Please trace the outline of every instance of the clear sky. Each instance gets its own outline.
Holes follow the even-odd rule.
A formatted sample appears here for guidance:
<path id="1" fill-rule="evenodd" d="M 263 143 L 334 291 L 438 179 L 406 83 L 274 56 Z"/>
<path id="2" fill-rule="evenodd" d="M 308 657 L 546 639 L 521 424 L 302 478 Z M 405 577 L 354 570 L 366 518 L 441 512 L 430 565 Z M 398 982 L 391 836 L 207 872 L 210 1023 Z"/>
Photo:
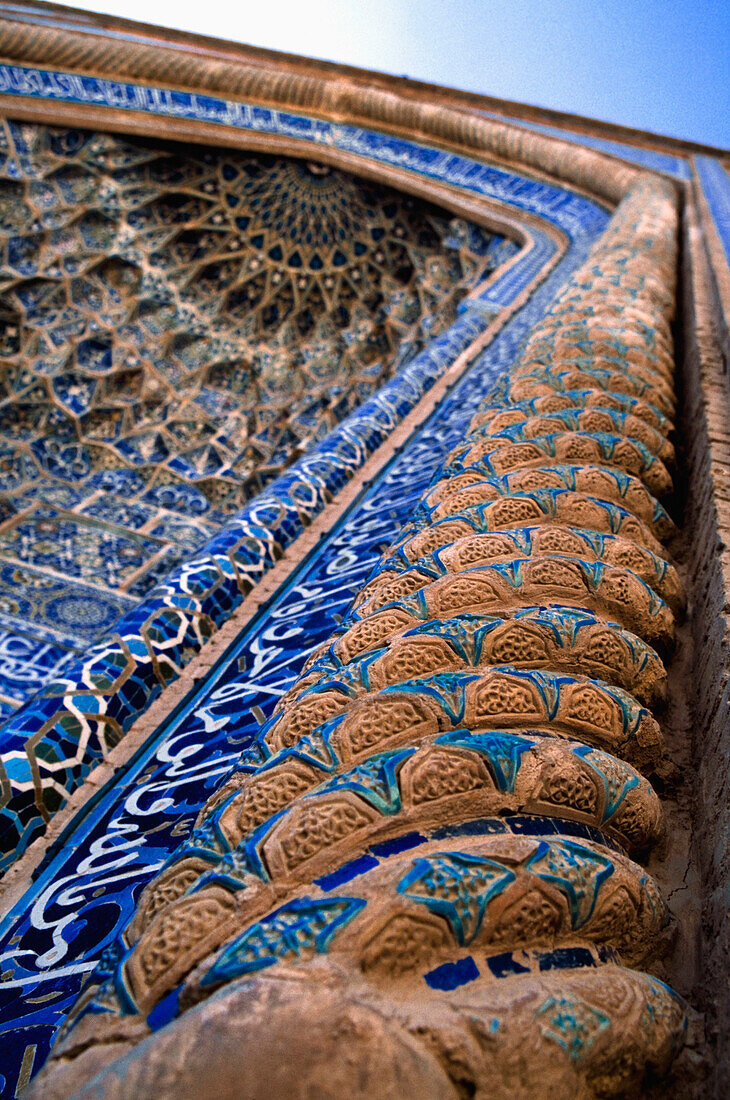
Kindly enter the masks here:
<path id="1" fill-rule="evenodd" d="M 730 0 L 237 0 L 82 0 L 72 6 L 261 46 L 434 82 L 730 148 Z"/>

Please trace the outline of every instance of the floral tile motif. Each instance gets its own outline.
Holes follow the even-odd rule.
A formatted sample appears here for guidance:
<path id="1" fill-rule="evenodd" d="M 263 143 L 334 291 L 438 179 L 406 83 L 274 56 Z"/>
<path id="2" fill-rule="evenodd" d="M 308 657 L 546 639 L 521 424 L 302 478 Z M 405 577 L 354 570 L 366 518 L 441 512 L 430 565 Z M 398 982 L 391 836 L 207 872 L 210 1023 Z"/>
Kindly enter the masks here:
<path id="1" fill-rule="evenodd" d="M 124 497 L 104 493 L 81 505 L 79 510 L 82 514 L 123 527 L 139 530 L 145 527 L 157 514 L 157 510 L 138 502 L 128 503 Z"/>
<path id="2" fill-rule="evenodd" d="M 29 627 L 39 628 L 61 644 L 76 647 L 80 642 L 93 640 L 112 627 L 135 602 L 132 598 L 57 577 L 26 565 L 0 559 L 0 626 L 26 633 Z"/>
<path id="3" fill-rule="evenodd" d="M 46 569 L 114 590 L 123 590 L 126 582 L 163 549 L 163 544 L 158 540 L 108 526 L 102 526 L 56 509 L 41 507 L 5 529 L 0 536 L 0 560 L 12 560 Z"/>
<path id="4" fill-rule="evenodd" d="M 211 538 L 216 530 L 212 525 L 199 522 L 189 522 L 176 516 L 159 512 L 157 516 L 154 525 L 150 527 L 149 533 L 157 538 L 170 540 L 189 551 L 196 550 Z"/>
<path id="5" fill-rule="evenodd" d="M 21 493 L 13 494 L 14 513 L 28 509 L 35 504 L 47 506 L 51 505 L 63 509 L 71 509 L 84 500 L 85 493 L 78 489 L 49 479 L 39 478 L 31 487 Z"/>

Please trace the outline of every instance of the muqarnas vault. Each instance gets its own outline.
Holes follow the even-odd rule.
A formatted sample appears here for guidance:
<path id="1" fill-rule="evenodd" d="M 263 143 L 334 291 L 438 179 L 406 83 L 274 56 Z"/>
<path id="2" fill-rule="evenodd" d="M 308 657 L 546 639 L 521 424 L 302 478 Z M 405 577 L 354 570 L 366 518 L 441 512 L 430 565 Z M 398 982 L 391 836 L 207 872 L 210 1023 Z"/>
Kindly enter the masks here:
<path id="1" fill-rule="evenodd" d="M 0 556 L 5 647 L 2 828 L 6 907 L 0 992 L 7 1096 L 363 1096 L 422 1097 L 704 1095 L 727 1084 L 725 849 L 727 775 L 724 465 L 726 461 L 729 162 L 722 152 L 474 96 L 88 16 L 48 8 L 6 11 L 0 33 L 5 142 L 0 183 L 5 471 Z"/>

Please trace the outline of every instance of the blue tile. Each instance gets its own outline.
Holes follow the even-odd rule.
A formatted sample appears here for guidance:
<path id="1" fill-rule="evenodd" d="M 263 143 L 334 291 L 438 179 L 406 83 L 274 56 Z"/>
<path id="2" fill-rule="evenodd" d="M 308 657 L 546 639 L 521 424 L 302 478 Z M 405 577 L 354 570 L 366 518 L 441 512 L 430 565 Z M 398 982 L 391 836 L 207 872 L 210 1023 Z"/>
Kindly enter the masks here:
<path id="1" fill-rule="evenodd" d="M 495 977 L 501 978 L 529 972 L 530 968 L 518 960 L 513 952 L 506 952 L 486 957 L 486 963 L 489 969 Z"/>
<path id="2" fill-rule="evenodd" d="M 325 891 L 329 891 L 341 885 L 378 866 L 378 860 L 370 856 L 364 855 L 347 863 L 334 871 L 313 881 Z"/>
<path id="3" fill-rule="evenodd" d="M 472 956 L 468 956 L 456 962 L 444 964 L 425 974 L 424 979 L 429 987 L 438 990 L 448 992 L 477 979 L 481 975 Z"/>

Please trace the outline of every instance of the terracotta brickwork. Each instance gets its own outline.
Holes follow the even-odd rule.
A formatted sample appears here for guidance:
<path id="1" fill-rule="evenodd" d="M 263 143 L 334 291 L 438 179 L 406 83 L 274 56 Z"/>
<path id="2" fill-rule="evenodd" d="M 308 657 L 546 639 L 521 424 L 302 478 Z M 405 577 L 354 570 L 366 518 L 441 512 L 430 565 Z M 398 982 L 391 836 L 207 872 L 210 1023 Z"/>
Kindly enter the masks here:
<path id="1" fill-rule="evenodd" d="M 716 306 L 696 203 L 688 202 L 685 215 L 683 302 L 685 405 L 684 432 L 688 489 L 686 525 L 689 531 L 689 570 L 696 673 L 693 691 L 692 757 L 696 764 L 693 841 L 702 887 L 701 987 L 697 998 L 706 1015 L 708 1045 L 713 1049 L 712 1076 L 717 1096 L 723 1095 L 730 1075 L 730 1005 L 727 977 L 730 960 L 730 925 L 727 902 L 729 820 L 730 692 L 730 633 L 728 595 L 730 584 L 728 485 L 730 405 L 727 359 L 722 350 L 727 336 L 721 313 Z"/>
<path id="2" fill-rule="evenodd" d="M 676 194 L 670 185 L 646 176 L 629 191 L 604 234 L 529 338 L 519 360 L 476 415 L 467 438 L 450 453 L 396 543 L 389 548 L 337 633 L 313 657 L 228 779 L 206 805 L 190 838 L 144 892 L 128 932 L 126 956 L 107 960 L 83 995 L 32 1094 L 61 1098 L 89 1082 L 82 1095 L 127 1096 L 211 1088 L 234 1096 L 236 1073 L 256 1071 L 277 1096 L 310 1086 L 320 1095 L 505 1096 L 551 1093 L 564 1096 L 622 1095 L 667 1068 L 681 1047 L 687 1017 L 680 998 L 648 971 L 666 948 L 667 906 L 640 862 L 662 832 L 662 804 L 645 776 L 663 756 L 660 714 L 682 589 L 666 548 L 675 526 L 661 502 L 672 490 L 673 451 L 668 439 L 676 411 L 672 333 L 677 255 Z"/>

